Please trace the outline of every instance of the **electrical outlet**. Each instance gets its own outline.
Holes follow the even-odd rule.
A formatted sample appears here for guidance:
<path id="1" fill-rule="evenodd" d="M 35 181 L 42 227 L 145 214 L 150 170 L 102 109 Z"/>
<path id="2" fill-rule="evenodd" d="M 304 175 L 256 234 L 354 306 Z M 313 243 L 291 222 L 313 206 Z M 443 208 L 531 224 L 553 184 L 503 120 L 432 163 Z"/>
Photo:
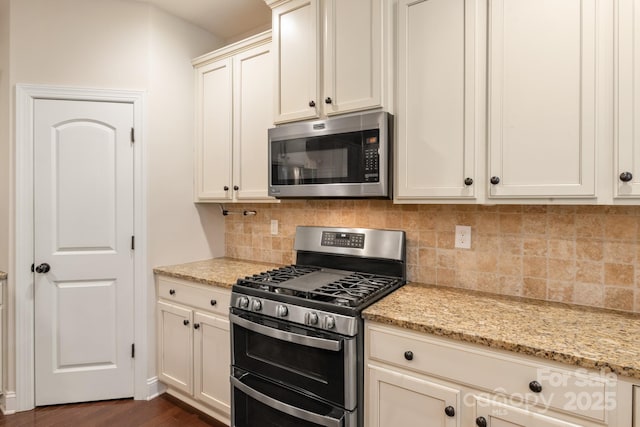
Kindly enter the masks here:
<path id="1" fill-rule="evenodd" d="M 471 247 L 471 226 L 464 226 L 456 225 L 455 230 L 455 248 L 470 249 Z"/>
<path id="2" fill-rule="evenodd" d="M 271 235 L 277 235 L 278 233 L 278 220 L 271 220 Z"/>

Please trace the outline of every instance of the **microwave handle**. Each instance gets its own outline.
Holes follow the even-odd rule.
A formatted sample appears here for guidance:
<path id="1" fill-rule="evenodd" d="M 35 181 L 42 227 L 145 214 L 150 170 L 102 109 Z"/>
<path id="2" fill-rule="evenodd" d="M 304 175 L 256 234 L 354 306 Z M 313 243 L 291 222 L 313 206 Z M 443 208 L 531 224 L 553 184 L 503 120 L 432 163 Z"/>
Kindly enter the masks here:
<path id="1" fill-rule="evenodd" d="M 231 323 L 236 324 L 254 332 L 258 333 L 280 340 L 315 348 L 320 348 L 336 352 L 342 350 L 342 342 L 337 340 L 333 340 L 302 335 L 297 334 L 269 327 L 252 322 L 230 312 L 229 318 Z"/>
<path id="2" fill-rule="evenodd" d="M 321 415 L 301 409 L 279 401 L 268 396 L 248 386 L 235 377 L 231 376 L 230 379 L 233 387 L 235 387 L 248 396 L 274 409 L 302 420 L 328 427 L 342 427 L 342 419 L 336 419 Z"/>

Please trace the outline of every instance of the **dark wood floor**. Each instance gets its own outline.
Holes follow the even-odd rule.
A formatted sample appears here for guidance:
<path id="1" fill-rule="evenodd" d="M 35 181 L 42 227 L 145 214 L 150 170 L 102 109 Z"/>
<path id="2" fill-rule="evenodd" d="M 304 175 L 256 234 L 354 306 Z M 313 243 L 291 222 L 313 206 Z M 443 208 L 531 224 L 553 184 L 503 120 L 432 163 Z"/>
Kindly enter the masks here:
<path id="1" fill-rule="evenodd" d="M 6 416 L 0 414 L 0 426 L 19 427 L 29 427 L 33 426 L 44 427 L 96 427 L 109 426 L 184 427 L 188 426 L 203 427 L 209 426 L 218 427 L 226 427 L 224 424 L 186 405 L 169 395 L 164 394 L 150 401 L 136 401 L 129 399 L 40 407 L 33 410 Z"/>

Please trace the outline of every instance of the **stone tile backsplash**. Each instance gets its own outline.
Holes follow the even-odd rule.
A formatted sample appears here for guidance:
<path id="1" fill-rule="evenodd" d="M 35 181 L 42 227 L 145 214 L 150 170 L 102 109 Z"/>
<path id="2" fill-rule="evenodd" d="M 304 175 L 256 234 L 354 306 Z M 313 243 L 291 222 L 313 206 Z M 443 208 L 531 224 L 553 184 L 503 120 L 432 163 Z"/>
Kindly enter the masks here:
<path id="1" fill-rule="evenodd" d="M 629 311 L 640 312 L 640 269 L 635 267 L 640 255 L 640 206 L 543 206 L 515 205 L 493 206 L 463 205 L 394 205 L 391 201 L 371 200 L 302 200 L 282 202 L 278 204 L 255 204 L 233 205 L 232 210 L 252 209 L 258 212 L 255 216 L 230 215 L 225 218 L 226 257 L 285 264 L 294 263 L 293 241 L 296 225 L 310 225 L 402 229 L 407 233 L 408 278 L 412 281 L 480 290 L 500 294 L 521 296 Z M 454 249 L 455 225 L 469 225 L 472 229 L 472 249 Z M 270 235 L 271 219 L 279 220 L 279 234 Z"/>

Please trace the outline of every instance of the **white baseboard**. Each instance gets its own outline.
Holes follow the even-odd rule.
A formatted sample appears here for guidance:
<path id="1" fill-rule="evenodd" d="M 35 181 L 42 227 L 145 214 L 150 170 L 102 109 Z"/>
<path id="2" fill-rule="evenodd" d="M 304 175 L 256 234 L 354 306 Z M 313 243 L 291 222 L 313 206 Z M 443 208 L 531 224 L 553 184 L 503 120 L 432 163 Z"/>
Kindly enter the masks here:
<path id="1" fill-rule="evenodd" d="M 162 394 L 166 391 L 166 387 L 163 383 L 159 382 L 158 377 L 157 376 L 147 379 L 147 400 L 153 399 Z"/>
<path id="2" fill-rule="evenodd" d="M 16 413 L 17 402 L 16 397 L 16 393 L 13 391 L 8 391 L 3 394 L 0 400 L 0 409 L 4 415 L 10 415 Z"/>

